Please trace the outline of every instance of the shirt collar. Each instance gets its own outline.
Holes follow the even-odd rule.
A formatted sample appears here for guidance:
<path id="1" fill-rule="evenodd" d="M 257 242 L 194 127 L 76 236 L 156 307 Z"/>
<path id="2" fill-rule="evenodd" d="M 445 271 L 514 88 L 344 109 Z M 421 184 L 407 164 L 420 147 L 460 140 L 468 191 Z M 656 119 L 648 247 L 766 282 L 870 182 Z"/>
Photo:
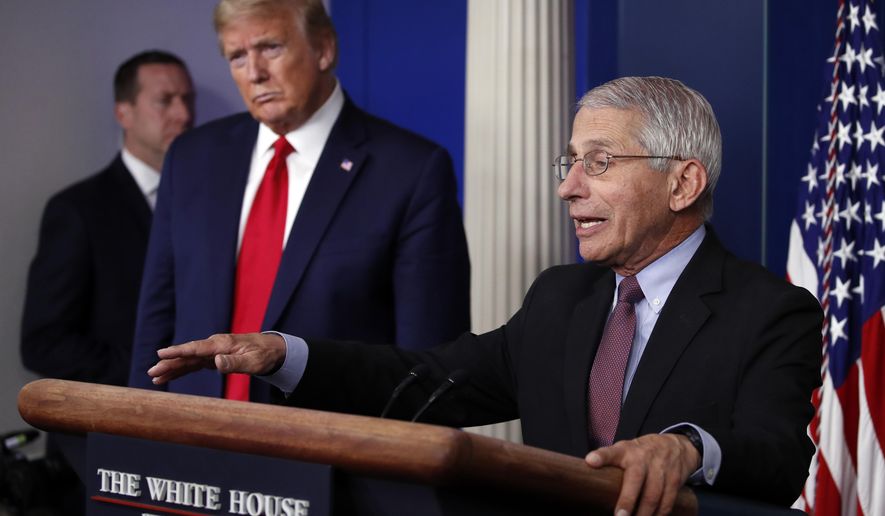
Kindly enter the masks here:
<path id="1" fill-rule="evenodd" d="M 304 124 L 284 135 L 295 150 L 301 161 L 312 168 L 316 166 L 331 131 L 343 107 L 345 99 L 338 80 L 331 95 L 324 103 Z M 256 149 L 262 153 L 269 151 L 279 136 L 263 123 L 259 127 Z"/>
<path id="2" fill-rule="evenodd" d="M 660 312 L 680 275 L 699 247 L 706 234 L 705 226 L 701 224 L 691 235 L 674 248 L 641 270 L 636 276 L 638 282 L 645 296 L 645 300 L 650 308 L 656 313 Z M 618 286 L 624 277 L 616 273 L 616 284 Z"/>
<path id="3" fill-rule="evenodd" d="M 147 197 L 156 192 L 160 181 L 160 172 L 156 170 L 141 160 L 136 157 L 124 147 L 121 149 L 121 159 L 138 186 L 143 195 Z"/>

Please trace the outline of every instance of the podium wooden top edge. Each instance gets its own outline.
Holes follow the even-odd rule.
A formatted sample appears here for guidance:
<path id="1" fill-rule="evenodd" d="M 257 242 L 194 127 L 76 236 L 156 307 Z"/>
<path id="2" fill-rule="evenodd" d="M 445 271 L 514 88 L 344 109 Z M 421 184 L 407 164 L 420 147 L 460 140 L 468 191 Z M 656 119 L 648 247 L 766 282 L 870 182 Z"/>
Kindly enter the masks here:
<path id="1" fill-rule="evenodd" d="M 29 383 L 21 389 L 18 399 L 19 412 L 26 422 L 45 431 L 79 434 L 95 432 L 331 465 L 348 472 L 438 486 L 490 486 L 506 490 L 529 490 L 590 507 L 612 510 L 620 487 L 621 473 L 616 468 L 592 469 L 581 459 L 446 427 L 361 416 L 122 387 L 53 379 L 41 379 Z M 691 489 L 683 488 L 679 493 L 674 514 L 697 514 L 697 500 Z"/>

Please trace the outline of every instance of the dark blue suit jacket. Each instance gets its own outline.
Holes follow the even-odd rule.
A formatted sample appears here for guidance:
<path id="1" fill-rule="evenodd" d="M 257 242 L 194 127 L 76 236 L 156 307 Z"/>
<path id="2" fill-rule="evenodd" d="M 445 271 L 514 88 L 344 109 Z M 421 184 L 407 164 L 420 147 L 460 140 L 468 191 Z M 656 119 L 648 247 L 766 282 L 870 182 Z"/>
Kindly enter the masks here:
<path id="1" fill-rule="evenodd" d="M 333 128 L 291 229 L 262 327 L 308 337 L 355 339 L 372 343 L 392 342 L 404 348 L 424 348 L 454 337 L 469 328 L 469 264 L 451 159 L 442 147 L 361 111 L 348 100 Z M 259 124 L 245 113 L 206 124 L 177 138 L 167 153 L 147 256 L 136 329 L 130 386 L 153 387 L 145 371 L 157 361 L 156 349 L 230 330 L 238 232 L 243 195 Z M 169 391 L 219 396 L 223 388 L 221 375 L 205 370 L 169 383 Z M 255 390 L 262 382 L 253 382 L 253 400 L 266 397 Z"/>

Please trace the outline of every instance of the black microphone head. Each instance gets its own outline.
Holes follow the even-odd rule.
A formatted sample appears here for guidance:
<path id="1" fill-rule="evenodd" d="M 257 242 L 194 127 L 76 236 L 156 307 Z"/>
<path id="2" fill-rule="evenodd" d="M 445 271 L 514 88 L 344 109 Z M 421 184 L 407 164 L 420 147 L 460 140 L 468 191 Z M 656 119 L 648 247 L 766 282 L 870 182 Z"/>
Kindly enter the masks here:
<path id="1" fill-rule="evenodd" d="M 424 364 L 416 364 L 394 389 L 388 401 L 380 415 L 381 419 L 385 417 L 393 405 L 404 389 L 405 389 L 410 385 L 419 380 L 427 374 L 429 370 L 428 366 Z"/>
<path id="2" fill-rule="evenodd" d="M 464 382 L 468 379 L 470 375 L 468 371 L 464 369 L 459 369 L 452 372 L 447 379 L 450 383 L 457 385 Z"/>
<path id="3" fill-rule="evenodd" d="M 3 452 L 8 452 L 31 442 L 39 437 L 39 432 L 34 429 L 26 429 L 24 430 L 16 431 L 5 434 L 0 439 L 0 447 L 2 447 Z"/>
<path id="4" fill-rule="evenodd" d="M 459 387 L 466 381 L 469 376 L 469 372 L 464 369 L 459 369 L 450 373 L 446 379 L 440 385 L 430 396 L 423 406 L 416 413 L 411 420 L 413 422 L 417 421 L 423 413 L 441 397 L 447 392 Z"/>
<path id="5" fill-rule="evenodd" d="M 410 370 L 409 374 L 417 378 L 422 378 L 428 373 L 429 369 L 427 365 L 422 363 L 415 366 Z"/>

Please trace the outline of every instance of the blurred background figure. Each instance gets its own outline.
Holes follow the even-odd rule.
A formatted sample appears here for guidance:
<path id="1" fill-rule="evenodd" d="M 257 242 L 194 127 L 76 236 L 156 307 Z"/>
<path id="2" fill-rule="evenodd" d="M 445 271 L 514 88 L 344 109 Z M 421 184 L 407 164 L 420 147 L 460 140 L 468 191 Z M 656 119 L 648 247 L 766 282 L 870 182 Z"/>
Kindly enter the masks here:
<path id="1" fill-rule="evenodd" d="M 192 126 L 194 113 L 194 90 L 185 62 L 171 53 L 152 50 L 137 54 L 120 65 L 114 77 L 114 115 L 123 132 L 122 148 L 104 170 L 57 193 L 47 203 L 41 223 L 37 253 L 30 267 L 21 334 L 21 356 L 25 367 L 41 376 L 106 384 L 125 385 L 128 375 L 139 288 L 153 209 L 165 153 L 173 139 Z M 60 436 L 51 436 L 46 455 L 51 459 L 60 447 L 76 463 L 84 450 Z M 83 510 L 81 500 L 76 510 Z"/>
<path id="2" fill-rule="evenodd" d="M 174 138 L 190 127 L 193 120 L 193 88 L 186 66 L 178 57 L 162 51 L 148 51 L 134 56 L 119 67 L 114 80 L 115 117 L 123 131 L 123 148 L 102 171 L 61 191 L 50 199 L 43 215 L 37 253 L 30 268 L 22 328 L 21 351 L 24 366 L 42 376 L 124 386 L 127 379 L 138 292 L 151 218 L 165 152 Z"/>

